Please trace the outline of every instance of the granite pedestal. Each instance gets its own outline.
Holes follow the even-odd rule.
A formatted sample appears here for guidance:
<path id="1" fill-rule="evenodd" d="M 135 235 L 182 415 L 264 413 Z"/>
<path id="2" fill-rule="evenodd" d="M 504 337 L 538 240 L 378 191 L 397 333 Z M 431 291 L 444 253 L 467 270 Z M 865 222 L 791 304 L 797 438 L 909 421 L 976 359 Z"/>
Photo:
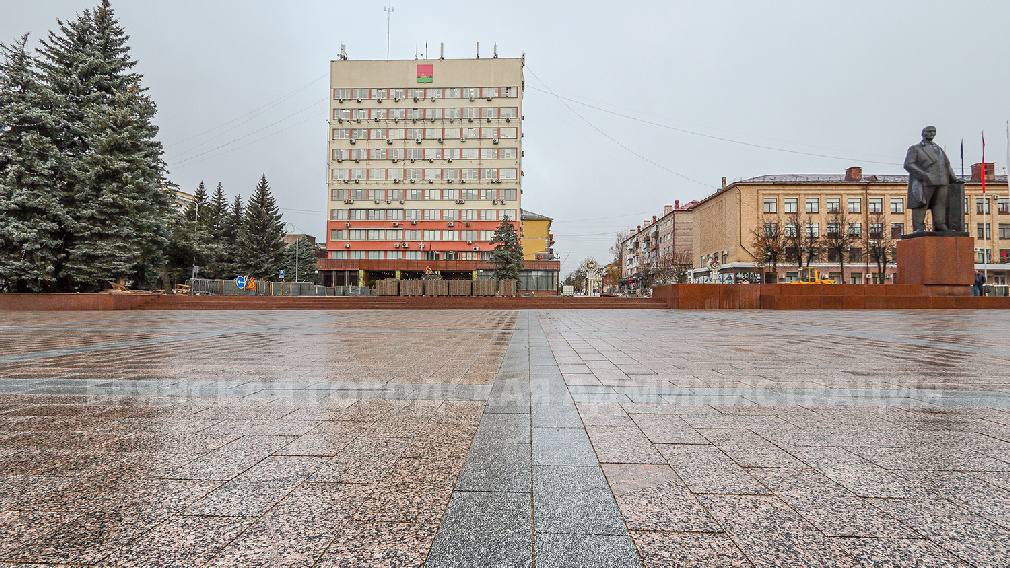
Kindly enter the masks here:
<path id="1" fill-rule="evenodd" d="M 897 267 L 896 284 L 917 284 L 925 286 L 928 296 L 968 296 L 974 280 L 974 254 L 973 238 L 969 236 L 940 236 L 924 235 L 911 238 L 907 236 L 897 242 Z"/>

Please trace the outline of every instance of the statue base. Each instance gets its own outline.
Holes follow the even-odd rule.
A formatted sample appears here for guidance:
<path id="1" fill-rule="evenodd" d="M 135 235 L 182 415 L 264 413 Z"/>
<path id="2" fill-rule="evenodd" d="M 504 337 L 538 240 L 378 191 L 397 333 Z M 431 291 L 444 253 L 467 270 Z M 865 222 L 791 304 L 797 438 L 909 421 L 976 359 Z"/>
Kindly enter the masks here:
<path id="1" fill-rule="evenodd" d="M 903 235 L 897 244 L 896 261 L 897 265 L 896 284 L 913 284 L 925 286 L 927 295 L 934 296 L 969 296 L 974 279 L 974 266 L 975 254 L 972 237 L 959 233 L 957 237 L 944 233 L 923 232 L 918 234 Z"/>

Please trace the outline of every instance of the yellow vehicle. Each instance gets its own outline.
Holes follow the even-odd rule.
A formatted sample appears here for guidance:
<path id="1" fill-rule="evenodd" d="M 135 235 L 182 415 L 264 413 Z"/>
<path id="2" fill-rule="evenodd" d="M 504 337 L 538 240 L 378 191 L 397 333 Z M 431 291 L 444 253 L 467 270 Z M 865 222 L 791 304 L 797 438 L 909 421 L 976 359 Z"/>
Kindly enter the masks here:
<path id="1" fill-rule="evenodd" d="M 788 283 L 792 284 L 837 284 L 832 278 L 823 277 L 818 269 L 809 267 L 801 269 L 799 279 Z"/>

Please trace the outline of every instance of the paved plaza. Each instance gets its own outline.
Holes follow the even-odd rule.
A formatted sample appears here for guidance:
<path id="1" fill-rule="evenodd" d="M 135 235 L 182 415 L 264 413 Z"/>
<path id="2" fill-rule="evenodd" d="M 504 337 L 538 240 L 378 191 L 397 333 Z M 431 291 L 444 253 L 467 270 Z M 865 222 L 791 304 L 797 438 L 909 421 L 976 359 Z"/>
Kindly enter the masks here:
<path id="1" fill-rule="evenodd" d="M 692 312 L 664 310 L 444 311 L 343 311 L 339 312 L 130 312 L 0 313 L 0 566 L 576 566 L 1010 566 L 1010 313 L 968 312 Z"/>

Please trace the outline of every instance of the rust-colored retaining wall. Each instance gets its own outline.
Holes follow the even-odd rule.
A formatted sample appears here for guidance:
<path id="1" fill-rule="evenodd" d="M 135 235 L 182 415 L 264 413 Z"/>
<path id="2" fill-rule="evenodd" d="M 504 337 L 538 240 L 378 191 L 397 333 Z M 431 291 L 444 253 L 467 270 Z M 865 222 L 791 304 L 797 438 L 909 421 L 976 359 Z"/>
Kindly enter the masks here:
<path id="1" fill-rule="evenodd" d="M 653 299 L 631 298 L 508 297 L 439 296 L 433 297 L 412 296 L 282 297 L 256 296 L 202 296 L 75 294 L 0 294 L 0 311 L 80 311 L 141 309 L 148 310 L 291 310 L 411 309 L 666 309 L 666 303 Z M 422 281 L 401 281 L 401 285 L 409 282 L 422 283 Z"/>
<path id="2" fill-rule="evenodd" d="M 663 300 L 669 308 L 680 309 L 991 309 L 995 308 L 1010 309 L 1010 297 L 930 296 L 925 286 L 908 284 L 866 285 L 855 284 L 825 285 L 760 284 L 755 285 L 677 284 L 653 288 L 653 298 Z"/>
<path id="3" fill-rule="evenodd" d="M 105 310 L 124 310 L 140 308 L 160 296 L 145 294 L 67 293 L 33 294 L 26 293 L 24 294 L 0 294 L 0 311 L 82 311 Z"/>

